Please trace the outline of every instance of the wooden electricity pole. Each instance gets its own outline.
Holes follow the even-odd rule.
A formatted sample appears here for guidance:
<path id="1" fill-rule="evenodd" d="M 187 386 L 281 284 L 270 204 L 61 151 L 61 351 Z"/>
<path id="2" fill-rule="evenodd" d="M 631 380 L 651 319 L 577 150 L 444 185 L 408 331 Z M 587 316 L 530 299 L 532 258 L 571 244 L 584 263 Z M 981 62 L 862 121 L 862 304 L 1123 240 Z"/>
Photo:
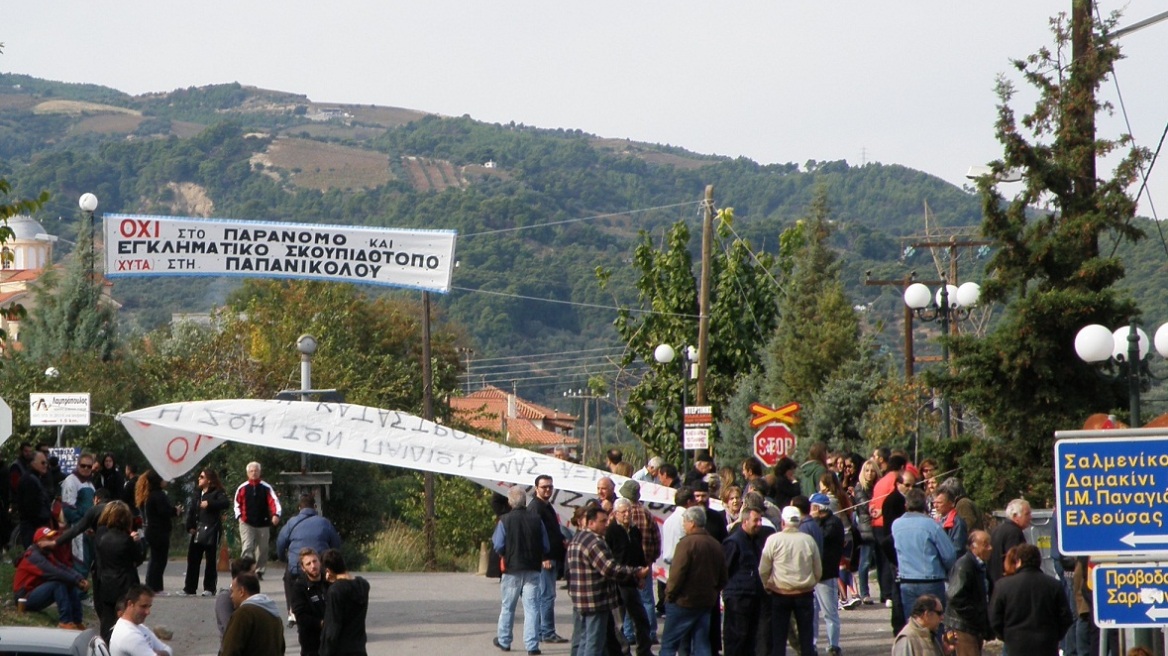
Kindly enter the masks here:
<path id="1" fill-rule="evenodd" d="M 698 364 L 695 405 L 702 406 L 707 405 L 706 390 L 706 379 L 708 363 L 709 319 L 710 275 L 712 252 L 714 208 L 713 201 L 713 185 L 708 185 L 705 190 L 702 237 L 701 263 L 699 303 Z M 711 445 L 708 449 L 712 455 L 713 450 Z M 684 373 L 688 378 L 689 372 Z"/>

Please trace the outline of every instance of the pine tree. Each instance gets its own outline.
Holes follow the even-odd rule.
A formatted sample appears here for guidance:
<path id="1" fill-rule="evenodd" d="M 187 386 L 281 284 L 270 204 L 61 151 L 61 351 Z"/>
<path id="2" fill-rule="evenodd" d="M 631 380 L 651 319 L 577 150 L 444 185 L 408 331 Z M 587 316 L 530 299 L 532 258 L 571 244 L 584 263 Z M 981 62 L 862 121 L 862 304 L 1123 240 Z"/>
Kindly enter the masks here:
<path id="1" fill-rule="evenodd" d="M 102 283 L 94 269 L 94 251 L 92 237 L 92 220 L 79 222 L 77 246 L 62 278 L 55 269 L 47 271 L 38 282 L 35 294 L 36 304 L 21 335 L 25 355 L 37 361 L 49 361 L 70 354 L 97 355 L 103 362 L 112 359 L 117 346 L 116 315 L 111 302 L 103 298 Z"/>
<path id="2" fill-rule="evenodd" d="M 1014 63 L 1026 81 L 1039 91 L 1033 111 L 1017 120 L 1011 105 L 1015 89 L 1007 80 L 1000 80 L 997 137 L 1004 147 L 1003 158 L 990 164 L 996 172 L 1017 168 L 1025 173 L 1024 189 L 1007 204 L 989 175 L 979 181 L 984 213 L 982 232 L 996 242 L 996 251 L 989 263 L 981 300 L 1005 304 L 1004 317 L 984 339 L 965 335 L 952 339 L 953 376 L 934 374 L 928 381 L 945 385 L 954 397 L 980 416 L 990 436 L 1000 440 L 1012 462 L 996 461 L 997 477 L 1010 482 L 1001 498 L 1029 489 L 1047 488 L 1054 430 L 1079 428 L 1088 414 L 1123 407 L 1122 390 L 1101 380 L 1073 351 L 1074 336 L 1081 327 L 1092 323 L 1119 324 L 1138 312 L 1131 302 L 1118 297 L 1113 285 L 1125 275 L 1119 259 L 1099 253 L 1100 236 L 1134 240 L 1143 235 L 1131 223 L 1137 206 L 1128 192 L 1148 154 L 1125 135 L 1116 140 L 1096 140 L 1093 116 L 1102 109 L 1095 94 L 1120 56 L 1119 46 L 1107 36 L 1115 17 L 1093 25 L 1089 2 L 1077 0 L 1071 25 L 1063 15 L 1051 22 L 1056 46 Z M 1127 149 L 1110 179 L 1096 179 L 1095 157 L 1117 149 Z M 1022 475 L 1016 478 L 1003 473 L 1012 466 Z"/>

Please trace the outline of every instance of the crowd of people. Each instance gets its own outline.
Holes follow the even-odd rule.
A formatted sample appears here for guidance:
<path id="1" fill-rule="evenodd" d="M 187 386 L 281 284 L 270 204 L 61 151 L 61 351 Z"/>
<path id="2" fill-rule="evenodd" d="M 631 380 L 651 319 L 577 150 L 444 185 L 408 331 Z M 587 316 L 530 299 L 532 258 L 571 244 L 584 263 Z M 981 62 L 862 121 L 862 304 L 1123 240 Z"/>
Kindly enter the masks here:
<path id="1" fill-rule="evenodd" d="M 595 497 L 577 508 L 568 527 L 556 522 L 553 477 L 539 476 L 531 505 L 522 486 L 511 487 L 497 525 L 494 544 L 502 559 L 502 608 L 494 646 L 510 652 L 515 605 L 522 598 L 525 611 L 523 645 L 529 654 L 541 654 L 540 642 L 564 642 L 554 629 L 555 576 L 562 571 L 573 606 L 572 656 L 650 655 L 656 645 L 661 655 L 783 655 L 789 645 L 802 656 L 840 655 L 841 618 L 863 606 L 885 606 L 895 638 L 889 646 L 894 656 L 980 655 L 987 640 L 1001 639 L 1008 653 L 1056 654 L 1076 617 L 1063 582 L 1042 572 L 1042 554 L 1024 538 L 1032 517 L 1029 504 L 1020 498 L 1007 505 L 1007 518 L 991 530 L 959 479 L 942 473 L 933 459 L 911 464 L 906 453 L 878 447 L 867 459 L 855 453 L 830 453 L 824 444 L 815 444 L 802 464 L 784 457 L 769 471 L 755 458 L 719 470 L 708 454 L 697 454 L 693 468 L 683 474 L 656 456 L 635 472 L 615 450 L 608 455 L 608 469 L 630 479 L 600 478 Z M 646 481 L 675 488 L 675 508 L 660 524 L 640 500 L 640 484 Z M 721 510 L 710 507 L 710 498 L 721 499 Z"/>
<path id="2" fill-rule="evenodd" d="M 113 455 L 80 454 L 73 472 L 55 477 L 46 450 L 22 443 L 19 457 L 9 470 L 9 485 L 2 486 L 18 528 L 11 534 L 24 551 L 17 560 L 12 591 L 26 613 L 57 607 L 60 628 L 84 630 L 83 599 L 91 596 L 101 635 L 112 655 L 147 656 L 173 653 L 144 623 L 157 597 L 169 596 L 163 581 L 176 521 L 181 521 L 189 540 L 183 588 L 175 596 L 196 596 L 202 573 L 202 597 L 215 597 L 214 610 L 221 639 L 221 654 L 274 655 L 285 653 L 283 612 L 260 590 L 272 529 L 280 524 L 281 508 L 276 490 L 262 479 L 262 467 L 257 462 L 247 464 L 247 479 L 236 490 L 233 504 L 215 470 L 199 469 L 189 505 L 173 504 L 167 490 L 168 482 L 150 468 L 139 475 L 131 464 L 119 469 Z M 340 550 L 341 539 L 330 521 L 316 512 L 314 495 L 301 494 L 298 513 L 283 527 L 275 541 L 279 558 L 290 561 L 283 580 L 288 609 L 287 626 L 296 626 L 302 656 L 365 655 L 365 624 L 370 584 L 349 572 Z M 233 507 L 242 538 L 242 555 L 232 562 L 230 586 L 219 590 L 217 568 L 223 536 L 223 514 Z M 139 566 L 146 562 L 145 583 L 139 578 Z"/>

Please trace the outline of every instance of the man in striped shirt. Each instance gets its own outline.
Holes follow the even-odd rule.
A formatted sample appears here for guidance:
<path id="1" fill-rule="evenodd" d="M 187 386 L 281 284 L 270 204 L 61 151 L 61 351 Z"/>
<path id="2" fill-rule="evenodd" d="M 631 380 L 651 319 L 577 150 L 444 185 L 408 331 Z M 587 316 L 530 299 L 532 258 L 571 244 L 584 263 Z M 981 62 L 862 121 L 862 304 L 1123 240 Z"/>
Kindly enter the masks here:
<path id="1" fill-rule="evenodd" d="M 566 558 L 570 594 L 576 613 L 573 641 L 577 647 L 574 651 L 578 656 L 603 656 L 608 633 L 613 622 L 613 611 L 617 606 L 618 597 L 616 585 L 618 581 L 639 583 L 649 575 L 650 567 L 635 568 L 618 564 L 603 538 L 608 522 L 608 513 L 599 506 L 591 504 L 586 508 L 584 518 L 585 528 L 579 531 L 569 545 Z"/>

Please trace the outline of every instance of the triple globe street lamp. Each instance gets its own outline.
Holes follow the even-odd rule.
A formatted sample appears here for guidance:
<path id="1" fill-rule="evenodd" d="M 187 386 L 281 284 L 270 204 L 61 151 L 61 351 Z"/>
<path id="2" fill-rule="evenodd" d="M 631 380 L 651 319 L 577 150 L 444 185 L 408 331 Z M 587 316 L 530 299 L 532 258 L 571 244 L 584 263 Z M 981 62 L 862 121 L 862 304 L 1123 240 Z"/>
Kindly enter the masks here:
<path id="1" fill-rule="evenodd" d="M 966 282 L 959 286 L 948 284 L 942 275 L 940 287 L 935 293 L 922 283 L 913 283 L 906 288 L 903 297 L 906 304 L 920 321 L 938 321 L 941 326 L 942 361 L 947 364 L 949 360 L 948 338 L 951 323 L 968 317 L 973 307 L 977 306 L 980 296 L 980 286 L 973 282 Z M 942 438 L 950 439 L 950 405 L 946 394 L 942 389 L 941 398 L 942 422 Z"/>
<path id="2" fill-rule="evenodd" d="M 1129 425 L 1134 428 L 1141 425 L 1140 408 L 1140 393 L 1145 381 L 1153 377 L 1149 366 L 1151 359 L 1149 351 L 1152 345 L 1162 357 L 1168 358 L 1168 324 L 1161 325 L 1156 331 L 1150 344 L 1147 333 L 1132 319 L 1128 326 L 1113 331 L 1099 324 L 1092 324 L 1079 329 L 1075 339 L 1075 349 L 1079 359 L 1091 364 L 1112 364 L 1118 367 L 1116 380 L 1126 380 L 1128 386 L 1130 414 Z"/>

